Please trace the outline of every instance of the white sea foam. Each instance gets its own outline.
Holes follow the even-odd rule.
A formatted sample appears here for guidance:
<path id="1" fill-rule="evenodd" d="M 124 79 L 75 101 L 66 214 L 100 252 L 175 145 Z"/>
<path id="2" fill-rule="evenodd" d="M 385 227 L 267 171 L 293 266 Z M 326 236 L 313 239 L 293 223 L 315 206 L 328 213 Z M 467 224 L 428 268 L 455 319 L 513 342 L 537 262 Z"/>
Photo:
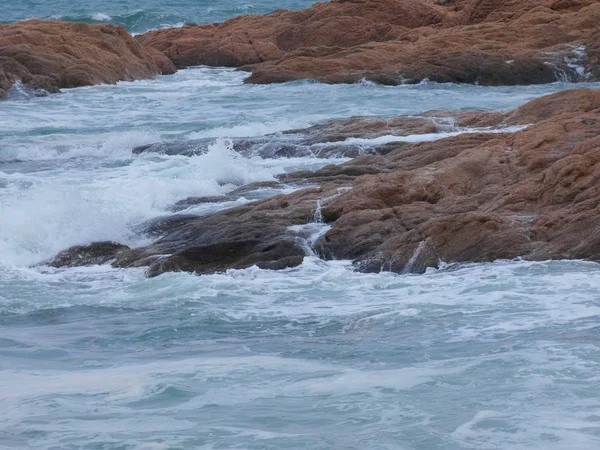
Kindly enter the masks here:
<path id="1" fill-rule="evenodd" d="M 230 127 L 218 127 L 198 132 L 193 132 L 186 136 L 190 139 L 212 138 L 253 137 L 262 136 L 292 129 L 298 129 L 307 127 L 312 124 L 308 121 L 283 119 L 272 122 L 256 122 L 237 125 Z"/>
<path id="2" fill-rule="evenodd" d="M 121 133 L 110 132 L 92 136 L 81 137 L 66 135 L 56 135 L 49 139 L 44 139 L 35 145 L 30 144 L 14 145 L 4 149 L 0 155 L 0 162 L 23 161 L 40 161 L 89 157 L 100 159 L 117 159 L 130 158 L 132 149 L 137 146 L 154 143 L 161 139 L 161 134 L 147 131 L 130 131 Z"/>
<path id="3" fill-rule="evenodd" d="M 350 145 L 370 145 L 370 146 L 386 144 L 392 142 L 404 142 L 413 143 L 428 142 L 469 133 L 513 133 L 525 129 L 527 126 L 512 126 L 508 127 L 494 129 L 472 128 L 466 128 L 450 132 L 443 132 L 429 133 L 401 136 L 389 135 L 385 135 L 374 138 L 347 138 L 343 143 Z M 335 143 L 319 144 L 322 145 L 339 145 L 339 142 Z"/>
<path id="4" fill-rule="evenodd" d="M 260 161 L 242 158 L 224 141 L 218 140 L 206 154 L 193 157 L 171 157 L 159 158 L 151 156 L 126 160 L 117 160 L 115 164 L 95 164 L 83 171 L 69 172 L 58 169 L 47 175 L 13 173 L 0 173 L 0 183 L 5 184 L 0 205 L 0 249 L 3 261 L 23 265 L 31 264 L 53 256 L 57 252 L 72 245 L 101 240 L 110 240 L 132 243 L 136 236 L 130 231 L 132 225 L 165 213 L 166 209 L 178 200 L 195 195 L 216 195 L 224 193 L 239 185 L 256 181 L 272 180 L 277 170 L 260 165 Z M 123 149 L 113 149 L 107 141 L 105 153 L 122 156 Z"/>
<path id="5" fill-rule="evenodd" d="M 91 18 L 96 21 L 108 21 L 112 20 L 112 17 L 105 13 L 93 13 L 92 15 L 91 13 Z"/>

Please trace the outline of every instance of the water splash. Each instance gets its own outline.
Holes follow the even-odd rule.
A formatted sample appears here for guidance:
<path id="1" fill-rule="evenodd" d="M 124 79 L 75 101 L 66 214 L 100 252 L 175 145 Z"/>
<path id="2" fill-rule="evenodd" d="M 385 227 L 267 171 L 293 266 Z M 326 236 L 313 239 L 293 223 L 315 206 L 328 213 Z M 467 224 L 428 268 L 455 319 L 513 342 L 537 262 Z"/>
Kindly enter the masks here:
<path id="1" fill-rule="evenodd" d="M 426 246 L 426 241 L 422 240 L 418 245 L 414 251 L 412 255 L 406 264 L 402 271 L 402 274 L 407 274 L 412 273 L 416 263 Z"/>
<path id="2" fill-rule="evenodd" d="M 313 218 L 314 223 L 323 223 L 324 219 L 322 213 L 322 201 L 320 198 L 318 201 L 317 199 L 317 204 Z"/>

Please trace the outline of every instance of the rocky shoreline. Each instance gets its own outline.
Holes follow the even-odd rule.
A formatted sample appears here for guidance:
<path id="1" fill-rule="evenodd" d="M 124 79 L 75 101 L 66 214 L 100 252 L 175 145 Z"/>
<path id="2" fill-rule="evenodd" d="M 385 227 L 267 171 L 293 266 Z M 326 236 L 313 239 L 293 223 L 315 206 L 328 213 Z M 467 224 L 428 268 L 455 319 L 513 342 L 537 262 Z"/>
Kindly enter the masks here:
<path id="1" fill-rule="evenodd" d="M 355 158 L 343 164 L 281 175 L 277 182 L 240 187 L 226 198 L 190 197 L 173 205 L 172 211 L 184 211 L 190 205 L 248 198 L 255 201 L 204 216 L 177 214 L 142 225 L 140 231 L 156 239 L 151 245 L 134 249 L 106 241 L 64 250 L 50 264 L 57 267 L 111 262 L 116 267 L 147 267 L 150 276 L 170 271 L 187 271 L 202 274 L 255 265 L 269 270 L 298 266 L 308 253 L 327 259 L 350 259 L 360 271 L 422 272 L 443 262 L 479 262 L 522 257 L 531 260 L 560 259 L 600 260 L 600 229 L 596 222 L 600 200 L 600 90 L 574 89 L 538 99 L 510 112 L 434 111 L 415 117 L 377 118 L 352 117 L 272 136 L 232 140 L 235 152 L 271 158 L 301 156 Z M 501 1 L 495 0 L 335 0 L 300 11 L 277 11 L 263 16 L 245 15 L 220 23 L 151 31 L 133 38 L 123 27 L 35 20 L 0 26 L 0 98 L 8 96 L 16 84 L 38 92 L 56 92 L 64 88 L 147 78 L 195 65 L 228 66 L 251 72 L 247 83 L 272 83 L 308 79 L 329 83 L 353 83 L 364 80 L 390 85 L 430 81 L 492 85 L 536 84 L 557 81 L 592 81 L 600 79 L 600 0 Z M 134 154 L 149 152 L 189 155 L 205 152 L 213 141 L 207 140 L 147 145 L 133 149 Z M 271 196 L 283 184 L 295 186 L 292 194 Z"/>
<path id="2" fill-rule="evenodd" d="M 423 80 L 486 85 L 516 85 L 546 83 L 557 81 L 592 81 L 600 78 L 600 2 L 593 0 L 500 1 L 494 0 L 334 0 L 299 11 L 278 10 L 265 16 L 247 15 L 236 17 L 221 24 L 193 25 L 147 32 L 134 38 L 124 29 L 116 26 L 34 20 L 0 26 L 0 98 L 5 97 L 15 83 L 40 92 L 56 92 L 65 88 L 148 78 L 161 74 L 170 74 L 181 68 L 200 65 L 236 67 L 250 72 L 247 83 L 275 83 L 303 79 L 310 79 L 328 83 L 353 83 L 363 80 L 390 85 L 419 82 Z"/>
<path id="3" fill-rule="evenodd" d="M 441 263 L 481 262 L 522 257 L 527 260 L 574 259 L 600 260 L 600 228 L 597 223 L 600 200 L 600 90 L 574 89 L 543 97 L 510 112 L 428 112 L 421 117 L 389 119 L 386 126 L 381 119 L 362 118 L 334 121 L 295 133 L 329 142 L 347 142 L 347 138 L 374 138 L 398 132 L 398 142 L 389 142 L 343 164 L 325 166 L 321 170 L 290 173 L 280 177 L 279 182 L 310 186 L 286 195 L 279 195 L 201 217 L 180 215 L 160 220 L 159 239 L 146 247 L 131 249 L 106 243 L 68 249 L 51 264 L 57 266 L 97 263 L 99 255 L 116 267 L 147 267 L 150 277 L 169 271 L 186 271 L 203 274 L 256 265 L 266 269 L 280 269 L 300 265 L 305 255 L 313 253 L 324 259 L 351 259 L 358 271 L 384 271 L 420 273 Z M 427 136 L 440 123 L 452 123 L 455 130 L 464 130 L 454 136 L 420 142 L 402 142 L 402 134 Z M 266 187 L 246 186 L 239 196 Z M 188 201 L 207 202 L 216 200 L 200 198 Z"/>

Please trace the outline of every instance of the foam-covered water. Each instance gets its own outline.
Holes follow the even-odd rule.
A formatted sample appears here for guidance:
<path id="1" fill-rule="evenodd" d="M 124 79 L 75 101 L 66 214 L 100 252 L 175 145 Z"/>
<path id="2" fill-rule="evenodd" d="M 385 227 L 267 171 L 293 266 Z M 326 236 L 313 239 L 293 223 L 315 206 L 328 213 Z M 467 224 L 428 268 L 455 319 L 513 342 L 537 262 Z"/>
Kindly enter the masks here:
<path id="1" fill-rule="evenodd" d="M 275 273 L 254 268 L 201 277 L 180 273 L 146 279 L 142 269 L 112 269 L 108 266 L 64 269 L 37 266 L 68 246 L 105 239 L 138 246 L 149 239 L 138 232 L 141 222 L 171 213 L 174 203 L 187 197 L 223 195 L 248 182 L 273 180 L 277 174 L 298 169 L 314 169 L 343 159 L 244 157 L 232 150 L 228 137 L 256 137 L 354 115 L 414 115 L 430 109 L 506 109 L 572 85 L 562 83 L 525 87 L 487 87 L 426 84 L 385 88 L 368 83 L 333 86 L 304 82 L 265 86 L 243 85 L 244 74 L 227 69 L 196 68 L 152 80 L 68 90 L 59 95 L 37 97 L 16 87 L 9 101 L 0 102 L 0 448 L 7 449 L 507 449 L 597 449 L 600 445 L 600 327 L 600 266 L 592 263 L 502 261 L 491 264 L 448 266 L 421 275 L 357 274 L 347 261 L 323 262 L 309 255 L 300 267 Z M 89 14 L 93 20 L 111 21 L 133 5 L 129 2 L 106 2 L 102 8 L 81 5 L 61 10 L 60 2 L 45 2 L 37 9 L 16 5 L 7 21 L 23 14 Z M 191 157 L 150 153 L 134 156 L 131 149 L 146 143 L 215 138 L 206 153 Z M 443 133 L 421 136 L 390 136 L 348 143 L 370 145 L 396 140 L 414 142 L 467 132 L 442 126 Z M 291 228 L 309 243 L 326 230 L 316 208 L 314 223 Z M 249 201 L 243 196 L 232 202 L 189 206 L 185 213 L 202 214 Z M 231 15 L 238 2 L 212 6 Z M 176 6 L 163 4 L 155 8 L 171 15 Z M 264 1 L 251 8 L 266 8 Z"/>
<path id="2" fill-rule="evenodd" d="M 470 449 L 595 449 L 600 441 L 600 426 L 598 327 L 600 271 L 596 264 L 572 262 L 533 263 L 509 262 L 451 268 L 418 276 L 353 273 L 345 262 L 324 263 L 311 257 L 299 268 L 276 272 L 251 269 L 201 277 L 176 273 L 146 280 L 140 270 L 112 270 L 104 267 L 19 273 L 10 284 L 11 293 L 0 306 L 0 398 L 5 413 L 0 417 L 3 448 L 169 448 Z"/>

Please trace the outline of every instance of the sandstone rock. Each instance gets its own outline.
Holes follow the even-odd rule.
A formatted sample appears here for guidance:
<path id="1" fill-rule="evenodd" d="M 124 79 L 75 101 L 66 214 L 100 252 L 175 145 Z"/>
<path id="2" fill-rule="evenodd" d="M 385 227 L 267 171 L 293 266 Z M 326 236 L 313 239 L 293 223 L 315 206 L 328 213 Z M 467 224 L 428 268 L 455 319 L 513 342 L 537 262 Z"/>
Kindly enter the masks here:
<path id="1" fill-rule="evenodd" d="M 316 52 L 312 49 L 300 49 L 286 54 L 279 60 L 255 64 L 245 68 L 253 73 L 246 81 L 252 83 L 266 83 L 308 79 L 331 83 L 353 83 L 363 79 L 385 84 L 417 83 L 425 79 L 438 82 L 473 83 L 484 85 L 508 85 L 545 83 L 557 81 L 581 81 L 595 79 L 598 73 L 596 31 L 593 21 L 600 20 L 600 2 L 577 11 L 560 13 L 549 9 L 530 10 L 512 21 L 488 22 L 437 29 L 421 28 L 411 30 L 387 42 L 373 42 L 349 48 Z"/>
<path id="2" fill-rule="evenodd" d="M 303 11 L 279 11 L 263 16 L 250 15 L 237 17 L 219 25 L 190 26 L 176 29 L 151 31 L 137 38 L 146 47 L 152 47 L 163 52 L 179 67 L 204 64 L 208 65 L 239 67 L 252 73 L 247 83 L 270 83 L 309 79 L 330 83 L 353 83 L 363 79 L 385 84 L 415 83 L 425 79 L 438 82 L 477 83 L 483 85 L 504 85 L 546 83 L 558 80 L 579 81 L 598 79 L 600 48 L 597 27 L 600 16 L 600 3 L 596 0 L 547 0 L 541 1 L 481 0 L 432 1 L 428 0 L 348 0 L 318 3 Z"/>
<path id="3" fill-rule="evenodd" d="M 435 152 L 434 163 L 421 156 L 421 163 L 410 162 L 405 169 L 357 179 L 352 189 L 322 208 L 324 219 L 332 222 L 332 228 L 318 244 L 323 254 L 339 258 L 355 258 L 362 270 L 371 270 L 420 271 L 441 261 L 454 262 L 490 261 L 495 259 L 521 256 L 528 259 L 584 258 L 598 260 L 600 231 L 594 223 L 599 211 L 600 177 L 600 91 L 576 90 L 559 93 L 535 101 L 507 115 L 507 122 L 527 120 L 537 122 L 525 130 L 512 134 L 497 135 L 485 141 L 478 141 L 467 135 L 415 146 L 420 155 Z M 395 167 L 403 164 L 406 148 L 385 157 L 396 160 Z M 443 147 L 452 153 L 442 158 Z"/>
<path id="4" fill-rule="evenodd" d="M 21 81 L 25 86 L 50 92 L 56 92 L 60 89 L 105 83 L 114 83 L 121 80 L 132 80 L 152 77 L 158 74 L 166 74 L 175 72 L 173 64 L 163 55 L 154 49 L 146 50 L 123 28 L 110 25 L 93 25 L 53 21 L 30 20 L 6 25 L 0 25 L 0 99 L 16 81 Z"/>
<path id="5" fill-rule="evenodd" d="M 263 16 L 249 15 L 233 18 L 217 26 L 211 25 L 189 26 L 173 29 L 151 31 L 136 38 L 146 47 L 154 47 L 168 56 L 179 68 L 196 65 L 229 66 L 234 67 L 278 59 L 285 53 L 299 48 L 321 46 L 346 48 L 369 42 L 380 42 L 394 37 L 394 30 L 439 24 L 443 18 L 442 9 L 429 2 L 397 0 L 344 0 L 316 4 L 306 10 L 296 11 L 279 10 Z"/>

